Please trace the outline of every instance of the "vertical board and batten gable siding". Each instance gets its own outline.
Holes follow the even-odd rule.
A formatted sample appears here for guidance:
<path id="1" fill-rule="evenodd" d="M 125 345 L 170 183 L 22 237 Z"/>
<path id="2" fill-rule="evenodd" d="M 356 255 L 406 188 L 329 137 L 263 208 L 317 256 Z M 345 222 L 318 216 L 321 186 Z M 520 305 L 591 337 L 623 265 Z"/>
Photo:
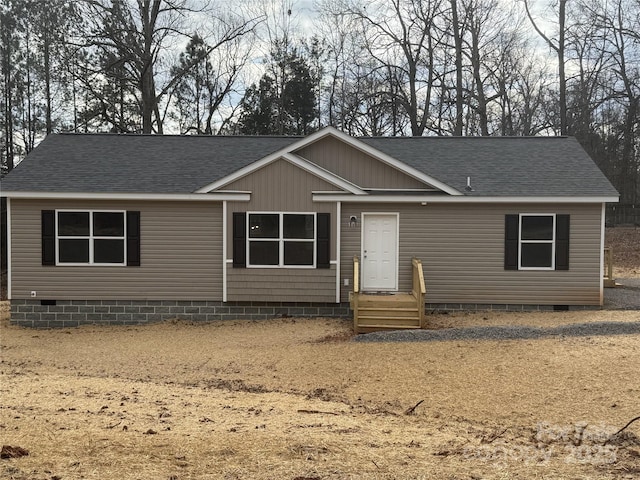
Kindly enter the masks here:
<path id="1" fill-rule="evenodd" d="M 229 190 L 251 191 L 251 199 L 247 202 L 227 202 L 227 257 L 230 262 L 233 256 L 233 234 L 232 230 L 233 212 L 259 211 L 264 212 L 319 212 L 331 214 L 330 223 L 331 239 L 330 260 L 336 260 L 336 231 L 335 224 L 336 206 L 332 203 L 314 203 L 312 197 L 312 191 L 340 191 L 335 186 L 284 160 L 276 161 L 245 176 L 223 187 L 220 191 Z M 336 277 L 335 264 L 328 269 L 278 268 L 233 268 L 232 263 L 227 263 L 227 301 L 285 302 L 335 302 L 336 292 Z"/>
<path id="2" fill-rule="evenodd" d="M 176 202 L 29 200 L 13 199 L 12 204 L 12 297 L 16 299 L 30 298 L 30 291 L 37 291 L 37 299 L 69 300 L 222 300 L 222 203 L 196 202 Z M 41 260 L 41 211 L 54 209 L 103 210 L 140 210 L 141 236 L 141 267 L 108 266 L 43 266 Z"/>
<path id="3" fill-rule="evenodd" d="M 326 137 L 312 144 L 297 151 L 299 155 L 349 181 L 363 188 L 394 189 L 421 189 L 426 188 L 425 184 L 374 158 L 333 137 Z"/>
<path id="4" fill-rule="evenodd" d="M 317 205 L 313 202 L 312 191 L 341 191 L 339 188 L 285 160 L 279 159 L 219 189 L 219 191 L 251 191 L 251 198 L 249 202 L 229 202 L 230 205 L 240 205 L 242 209 L 256 211 L 315 211 Z"/>
<path id="5" fill-rule="evenodd" d="M 342 215 L 341 285 L 344 278 L 353 278 L 353 255 L 360 255 L 361 212 L 399 212 L 399 291 L 411 290 L 411 257 L 416 256 L 422 260 L 427 290 L 426 303 L 473 304 L 589 305 L 598 305 L 600 300 L 600 259 L 601 205 L 491 205 L 474 204 L 380 205 L 343 204 Z M 504 269 L 504 241 L 505 213 L 570 213 L 570 265 L 568 271 L 512 271 Z M 341 300 L 347 301 L 350 288 L 341 286 Z M 350 215 L 358 216 L 358 226 L 349 227 Z"/>

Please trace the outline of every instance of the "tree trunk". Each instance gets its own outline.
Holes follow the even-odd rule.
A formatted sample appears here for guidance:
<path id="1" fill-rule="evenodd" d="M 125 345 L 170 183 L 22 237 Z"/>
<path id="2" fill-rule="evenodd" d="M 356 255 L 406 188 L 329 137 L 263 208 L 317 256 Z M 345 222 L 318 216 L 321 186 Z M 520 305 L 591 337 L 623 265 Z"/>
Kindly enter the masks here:
<path id="1" fill-rule="evenodd" d="M 456 89 L 456 117 L 454 127 L 454 136 L 462 136 L 463 126 L 463 83 L 462 60 L 462 39 L 459 22 L 457 8 L 457 0 L 451 0 L 452 19 L 455 48 Z"/>
<path id="2" fill-rule="evenodd" d="M 50 38 L 48 30 L 49 26 L 49 22 L 45 22 L 45 30 L 43 40 L 44 45 L 43 46 L 44 66 L 45 82 L 46 110 L 46 115 L 45 126 L 47 135 L 52 133 L 52 118 L 51 95 L 51 83 L 50 60 Z"/>
<path id="3" fill-rule="evenodd" d="M 557 54 L 558 52 L 559 74 L 559 85 L 560 89 L 559 93 L 560 111 L 560 117 L 561 135 L 568 135 L 567 116 L 566 83 L 565 68 L 565 32 L 566 10 L 566 0 L 559 0 L 559 36 Z"/>

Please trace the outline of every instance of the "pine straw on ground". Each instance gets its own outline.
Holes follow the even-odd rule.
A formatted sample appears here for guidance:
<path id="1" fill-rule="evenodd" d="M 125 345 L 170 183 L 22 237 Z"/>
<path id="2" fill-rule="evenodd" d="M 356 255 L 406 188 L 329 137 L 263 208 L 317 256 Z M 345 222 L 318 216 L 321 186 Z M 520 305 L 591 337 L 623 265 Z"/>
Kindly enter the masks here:
<path id="1" fill-rule="evenodd" d="M 349 342 L 350 324 L 346 321 L 281 319 L 261 322 L 239 321 L 199 324 L 178 322 L 134 327 L 87 327 L 53 330 L 20 329 L 3 322 L 0 328 L 0 436 L 2 443 L 27 449 L 30 456 L 0 461 L 0 477 L 20 480 L 61 478 L 252 479 L 438 478 L 461 479 L 479 478 L 630 479 L 640 475 L 640 431 L 637 422 L 608 446 L 603 445 L 606 438 L 638 414 L 640 347 L 639 336 L 561 338 L 515 341 L 463 341 L 416 344 L 365 344 Z M 540 326 L 589 321 L 638 321 L 638 312 L 606 311 L 440 315 L 430 317 L 431 327 L 514 323 Z M 424 399 L 411 416 L 403 413 Z"/>

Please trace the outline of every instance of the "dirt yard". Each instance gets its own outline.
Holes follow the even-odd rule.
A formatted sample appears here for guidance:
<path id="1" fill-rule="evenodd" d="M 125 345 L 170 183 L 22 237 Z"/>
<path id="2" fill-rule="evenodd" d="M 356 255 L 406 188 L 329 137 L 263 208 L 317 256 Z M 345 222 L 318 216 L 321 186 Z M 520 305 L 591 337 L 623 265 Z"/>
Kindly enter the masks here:
<path id="1" fill-rule="evenodd" d="M 605 446 L 608 437 L 640 413 L 640 338 L 636 335 L 601 337 L 549 338 L 540 340 L 365 344 L 350 342 L 350 324 L 340 320 L 280 320 L 257 322 L 240 321 L 209 324 L 168 323 L 135 327 L 88 327 L 54 330 L 33 330 L 1 325 L 0 437 L 2 444 L 26 448 L 29 456 L 0 460 L 0 477 L 10 479 L 270 479 L 390 479 L 394 478 L 497 479 L 634 479 L 640 476 L 640 422 L 636 422 Z M 586 321 L 638 321 L 638 311 L 509 314 L 438 315 L 429 319 L 432 327 L 518 323 L 541 326 Z"/>
<path id="2" fill-rule="evenodd" d="M 618 436 L 612 435 L 640 414 L 640 335 L 549 337 L 536 340 L 427 342 L 423 343 L 354 343 L 349 322 L 328 319 L 218 322 L 210 324 L 166 323 L 145 326 L 34 330 L 9 326 L 6 303 L 0 303 L 0 444 L 27 449 L 28 456 L 0 459 L 0 478 L 19 480 L 89 479 L 450 479 L 640 479 L 640 421 L 634 422 Z M 544 313 L 483 313 L 430 316 L 430 328 L 479 325 L 519 325 L 546 326 L 597 321 L 639 322 L 639 311 L 576 311 Z M 621 229 L 607 235 L 607 240 L 616 239 L 616 255 L 622 254 L 621 273 L 640 276 L 638 244 Z"/>

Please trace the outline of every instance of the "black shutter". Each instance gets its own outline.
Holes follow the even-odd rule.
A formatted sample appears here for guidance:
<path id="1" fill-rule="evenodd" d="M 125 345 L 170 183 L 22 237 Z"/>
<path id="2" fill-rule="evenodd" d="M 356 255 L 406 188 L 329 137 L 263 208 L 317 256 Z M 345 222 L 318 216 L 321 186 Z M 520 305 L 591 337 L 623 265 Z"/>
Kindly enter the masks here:
<path id="1" fill-rule="evenodd" d="M 570 227 L 570 216 L 566 214 L 558 214 L 556 217 L 556 241 L 555 264 L 555 270 L 569 270 L 569 249 Z"/>
<path id="2" fill-rule="evenodd" d="M 505 216 L 505 238 L 504 261 L 504 270 L 518 270 L 518 254 L 519 232 L 519 215 L 515 214 L 509 214 Z"/>
<path id="3" fill-rule="evenodd" d="M 140 247 L 140 211 L 129 211 L 126 213 L 127 231 L 127 266 L 140 266 L 141 262 Z"/>
<path id="4" fill-rule="evenodd" d="M 233 268 L 246 268 L 246 212 L 233 212 Z"/>
<path id="5" fill-rule="evenodd" d="M 330 213 L 318 213 L 317 216 L 316 260 L 317 268 L 330 268 Z"/>
<path id="6" fill-rule="evenodd" d="M 51 210 L 43 210 L 41 213 L 41 225 L 42 247 L 42 265 L 55 265 L 55 211 Z"/>

